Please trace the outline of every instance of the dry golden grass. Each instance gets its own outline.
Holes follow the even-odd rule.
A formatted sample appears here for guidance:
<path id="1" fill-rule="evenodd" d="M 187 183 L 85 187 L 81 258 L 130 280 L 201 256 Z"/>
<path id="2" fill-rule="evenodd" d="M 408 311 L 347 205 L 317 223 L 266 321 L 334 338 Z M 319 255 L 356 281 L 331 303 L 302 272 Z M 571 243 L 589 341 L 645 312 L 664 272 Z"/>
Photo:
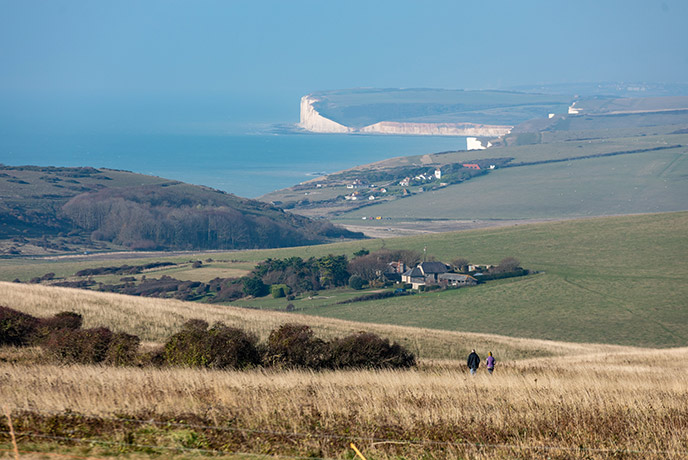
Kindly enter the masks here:
<path id="1" fill-rule="evenodd" d="M 688 348 L 659 351 L 640 350 L 521 361 L 500 365 L 491 377 L 483 371 L 473 378 L 457 363 L 425 364 L 415 371 L 282 372 L 230 372 L 183 369 L 115 369 L 92 366 L 4 365 L 0 367 L 0 400 L 8 402 L 20 421 L 22 411 L 46 414 L 72 412 L 109 419 L 117 414 L 132 417 L 190 420 L 194 423 L 228 428 L 218 434 L 244 449 L 273 443 L 274 453 L 305 454 L 316 452 L 330 459 L 344 454 L 348 442 L 353 441 L 374 458 L 686 458 L 688 444 Z M 206 432 L 201 427 L 177 427 Z"/>
<path id="2" fill-rule="evenodd" d="M 86 290 L 14 283 L 0 282 L 0 304 L 37 316 L 49 316 L 62 311 L 73 311 L 84 315 L 84 327 L 106 326 L 118 332 L 134 334 L 149 342 L 161 342 L 177 331 L 186 320 L 197 318 L 212 323 L 219 321 L 251 331 L 264 339 L 275 327 L 288 322 L 297 322 L 310 325 L 319 337 L 330 338 L 364 330 L 373 332 L 403 344 L 419 356 L 429 358 L 464 359 L 472 347 L 484 352 L 493 351 L 502 361 L 541 356 L 553 356 L 598 352 L 628 350 L 628 347 L 608 345 L 567 343 L 532 339 L 519 339 L 487 334 L 464 333 L 418 328 L 353 322 L 288 313 L 264 311 L 167 299 L 156 299 L 95 292 Z"/>
<path id="3" fill-rule="evenodd" d="M 44 364 L 40 349 L 0 348 L 0 401 L 11 408 L 19 431 L 75 439 L 89 447 L 94 440 L 110 443 L 104 455 L 147 458 L 140 445 L 158 446 L 151 456 L 173 457 L 176 448 L 203 448 L 195 457 L 211 451 L 308 456 L 323 458 L 353 458 L 347 444 L 353 440 L 371 459 L 644 458 L 650 459 L 685 458 L 688 452 L 688 349 L 652 350 L 592 344 L 576 344 L 350 322 L 289 314 L 24 284 L 0 283 L 2 304 L 40 317 L 71 309 L 84 315 L 86 327 L 102 326 L 139 335 L 149 342 L 160 342 L 191 317 L 224 322 L 257 332 L 263 339 L 275 326 L 291 320 L 310 324 L 320 336 L 329 337 L 365 329 L 407 344 L 424 358 L 417 369 L 404 371 L 214 371 L 178 368 L 111 368 L 96 366 L 60 366 Z M 473 346 L 484 355 L 488 349 L 494 351 L 499 363 L 494 375 L 469 376 L 465 370 L 465 351 Z M 42 450 L 67 451 L 63 441 L 21 435 L 22 442 L 43 444 Z M 84 455 L 97 452 L 85 446 Z"/>

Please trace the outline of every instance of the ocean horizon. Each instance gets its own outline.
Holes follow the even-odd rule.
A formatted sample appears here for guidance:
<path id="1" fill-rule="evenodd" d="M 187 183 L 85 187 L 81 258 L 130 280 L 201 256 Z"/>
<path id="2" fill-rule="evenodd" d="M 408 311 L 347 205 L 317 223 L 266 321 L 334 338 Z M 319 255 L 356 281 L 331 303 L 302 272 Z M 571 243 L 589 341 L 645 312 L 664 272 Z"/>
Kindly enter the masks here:
<path id="1" fill-rule="evenodd" d="M 466 149 L 466 137 L 325 134 L 253 132 L 255 133 L 220 135 L 200 134 L 57 134 L 3 138 L 0 162 L 12 166 L 28 165 L 49 166 L 83 166 L 124 170 L 202 185 L 225 191 L 239 196 L 253 198 L 333 172 L 394 157 Z"/>
<path id="2" fill-rule="evenodd" d="M 72 95 L 16 94 L 0 93 L 0 162 L 12 166 L 26 165 L 110 168 L 157 176 L 210 187 L 245 197 L 254 198 L 329 173 L 393 157 L 466 149 L 466 137 L 415 136 L 307 133 L 292 129 L 298 119 L 299 97 L 287 94 L 264 94 L 260 97 L 243 95 L 160 95 L 77 97 Z"/>

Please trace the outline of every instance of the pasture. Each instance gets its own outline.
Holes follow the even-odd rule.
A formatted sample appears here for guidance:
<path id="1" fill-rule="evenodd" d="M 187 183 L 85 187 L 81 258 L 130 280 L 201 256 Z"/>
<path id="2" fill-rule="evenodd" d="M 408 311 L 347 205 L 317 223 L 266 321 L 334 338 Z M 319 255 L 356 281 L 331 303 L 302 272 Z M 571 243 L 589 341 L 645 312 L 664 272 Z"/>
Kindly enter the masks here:
<path id="1" fill-rule="evenodd" d="M 213 275 L 250 270 L 258 261 L 268 258 L 319 257 L 329 254 L 352 254 L 363 247 L 372 250 L 381 248 L 427 250 L 427 254 L 445 262 L 464 256 L 472 263 L 495 264 L 505 257 L 517 257 L 525 268 L 539 273 L 524 278 L 493 281 L 476 287 L 343 305 L 332 304 L 354 294 L 338 291 L 330 294 L 324 291 L 316 299 L 298 298 L 293 302 L 298 313 L 348 320 L 541 339 L 661 347 L 688 346 L 688 318 L 684 303 L 688 295 L 688 267 L 686 259 L 688 212 L 673 213 L 584 219 L 398 238 L 360 241 L 318 246 L 224 253 L 196 253 L 168 256 L 161 254 L 142 259 L 103 260 L 97 259 L 10 259 L 0 263 L 0 279 L 25 281 L 49 272 L 68 278 L 80 269 L 105 265 L 140 264 L 144 261 L 172 261 L 184 265 L 168 270 L 160 269 L 148 275 L 157 277 L 177 271 L 190 279 Z M 287 302 L 283 299 L 259 298 L 236 303 L 246 307 L 284 309 Z M 195 275 L 189 261 L 213 259 Z M 192 304 L 200 311 L 202 304 Z M 222 309 L 218 304 L 208 309 Z"/>

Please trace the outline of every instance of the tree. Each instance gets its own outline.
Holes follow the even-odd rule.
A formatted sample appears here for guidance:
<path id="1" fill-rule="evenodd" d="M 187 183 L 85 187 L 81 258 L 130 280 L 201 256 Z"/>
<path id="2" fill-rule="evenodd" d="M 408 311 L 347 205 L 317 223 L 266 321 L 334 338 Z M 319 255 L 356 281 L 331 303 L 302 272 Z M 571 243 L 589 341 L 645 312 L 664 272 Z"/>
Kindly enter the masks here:
<path id="1" fill-rule="evenodd" d="M 243 279 L 243 292 L 248 296 L 259 297 L 263 297 L 269 293 L 269 287 L 265 284 L 264 284 L 260 278 L 254 277 L 251 278 L 247 277 Z"/>
<path id="2" fill-rule="evenodd" d="M 513 272 L 521 269 L 519 260 L 513 257 L 508 257 L 501 260 L 498 266 L 493 269 L 494 272 L 499 273 L 504 273 Z"/>
<path id="3" fill-rule="evenodd" d="M 362 249 L 353 253 L 354 257 L 359 257 L 368 255 L 371 252 L 363 247 Z"/>
<path id="4" fill-rule="evenodd" d="M 349 274 L 347 269 L 348 263 L 346 256 L 344 255 L 335 256 L 330 254 L 318 260 L 318 265 L 320 269 L 320 281 L 322 285 L 339 286 L 343 286 L 347 284 L 349 278 Z"/>
<path id="5" fill-rule="evenodd" d="M 463 258 L 459 257 L 451 262 L 451 266 L 457 271 L 462 272 L 468 272 L 468 268 L 469 262 L 466 258 Z"/>
<path id="6" fill-rule="evenodd" d="M 359 276 L 357 275 L 352 275 L 349 279 L 348 284 L 352 289 L 359 290 L 363 289 L 363 288 L 365 284 L 365 280 Z"/>

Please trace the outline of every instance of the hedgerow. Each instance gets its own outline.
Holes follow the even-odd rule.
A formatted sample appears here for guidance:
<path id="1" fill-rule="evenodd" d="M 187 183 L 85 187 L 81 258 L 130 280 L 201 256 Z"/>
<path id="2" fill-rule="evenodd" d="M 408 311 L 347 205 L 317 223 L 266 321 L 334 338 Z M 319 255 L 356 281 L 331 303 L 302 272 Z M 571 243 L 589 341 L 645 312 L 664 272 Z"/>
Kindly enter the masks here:
<path id="1" fill-rule="evenodd" d="M 45 356 L 59 362 L 71 364 L 101 364 L 117 366 L 171 366 L 202 367 L 216 369 L 242 369 L 259 366 L 269 367 L 321 369 L 362 368 L 399 368 L 415 366 L 415 356 L 402 346 L 371 333 L 364 332 L 328 341 L 318 338 L 309 326 L 295 323 L 284 324 L 271 332 L 265 344 L 259 344 L 256 336 L 243 330 L 218 322 L 211 327 L 203 320 L 195 319 L 185 322 L 180 331 L 170 337 L 160 349 L 141 354 L 139 337 L 121 332 L 116 333 L 105 327 L 82 329 L 82 316 L 76 313 L 64 312 L 49 318 L 38 318 L 0 305 L 0 345 L 20 346 L 37 345 L 44 349 Z"/>

